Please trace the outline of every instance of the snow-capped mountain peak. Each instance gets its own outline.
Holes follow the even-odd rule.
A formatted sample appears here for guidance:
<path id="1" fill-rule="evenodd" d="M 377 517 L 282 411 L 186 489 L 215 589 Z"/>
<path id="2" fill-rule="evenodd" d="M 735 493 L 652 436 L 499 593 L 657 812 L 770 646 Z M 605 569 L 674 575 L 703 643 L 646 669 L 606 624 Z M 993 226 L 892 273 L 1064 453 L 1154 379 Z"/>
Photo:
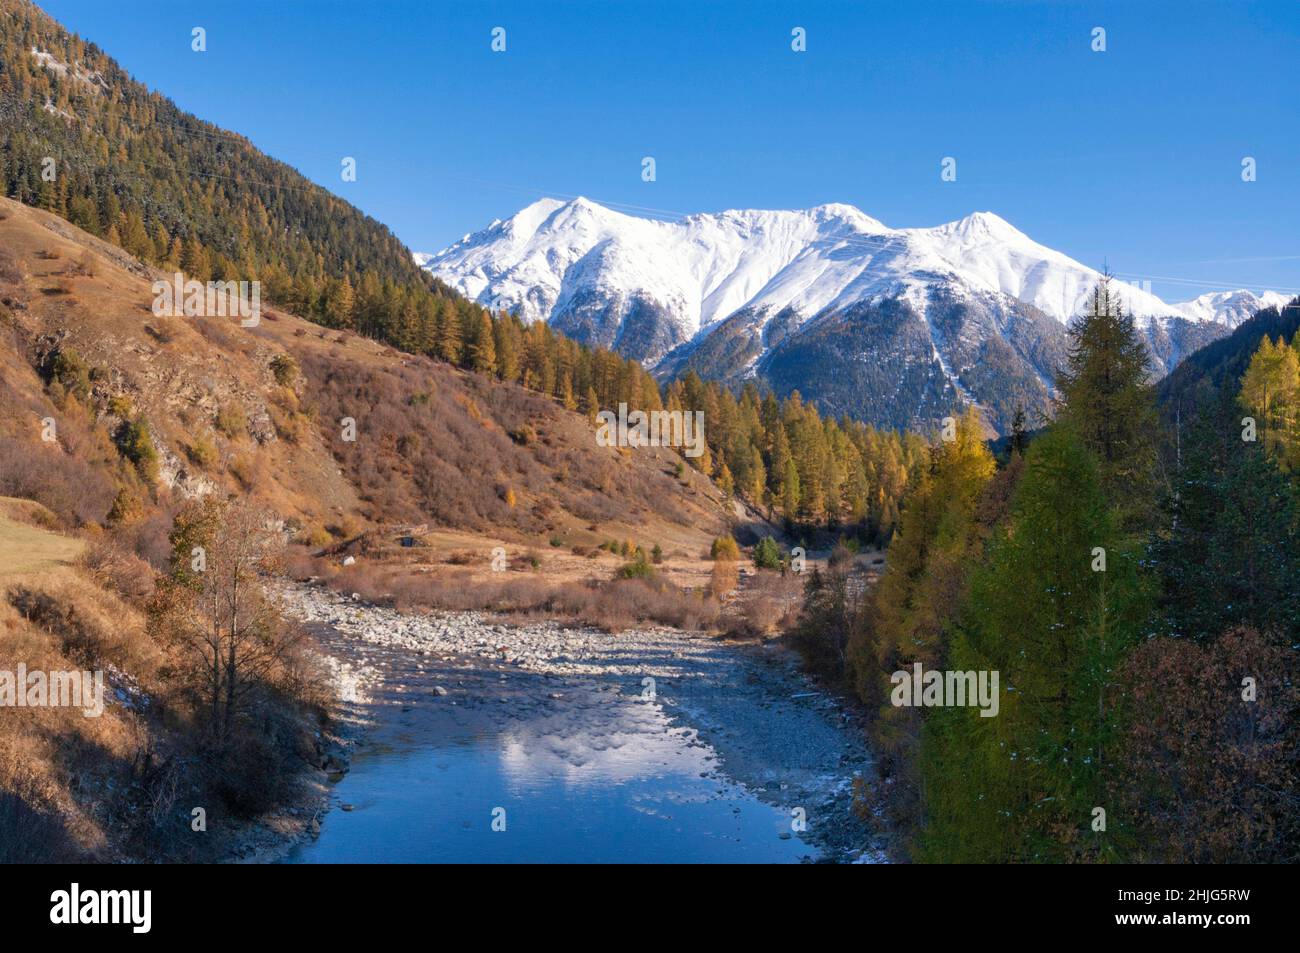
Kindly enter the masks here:
<path id="1" fill-rule="evenodd" d="M 978 211 L 956 221 L 938 226 L 930 230 L 936 233 L 948 235 L 959 235 L 969 240 L 999 240 L 1004 241 L 1028 238 L 1003 218 L 990 211 Z"/>
<path id="2" fill-rule="evenodd" d="M 495 221 L 437 254 L 416 257 L 420 265 L 477 301 L 497 308 L 518 309 L 527 320 L 552 319 L 561 303 L 591 302 L 594 289 L 617 299 L 624 312 L 638 300 L 664 308 L 669 327 L 659 354 L 637 355 L 652 360 L 746 306 L 774 314 L 790 309 L 804 320 L 825 310 L 912 291 L 937 282 L 955 283 L 969 290 L 1007 295 L 1066 322 L 1083 306 L 1100 273 L 1034 241 L 994 212 L 980 211 L 953 222 L 929 228 L 892 228 L 848 204 L 831 203 L 797 211 L 738 210 L 690 215 L 678 221 L 660 221 L 622 213 L 582 197 L 569 200 L 539 199 L 508 219 Z M 1202 308 L 1186 312 L 1135 286 L 1122 291 L 1126 306 L 1138 317 L 1181 315 L 1193 320 L 1213 320 Z"/>
<path id="3" fill-rule="evenodd" d="M 1009 421 L 1018 402 L 1048 409 L 1055 374 L 1065 356 L 1067 324 L 1084 309 L 1102 274 L 1033 239 L 990 210 L 932 227 L 893 228 L 848 204 L 830 203 L 803 210 L 737 210 L 695 214 L 668 221 L 626 214 L 585 198 L 545 198 L 417 262 L 437 277 L 483 305 L 516 312 L 527 321 L 546 320 L 580 342 L 612 348 L 666 373 L 691 365 L 703 373 L 736 380 L 757 374 L 778 388 L 819 395 L 827 412 L 851 412 L 880 423 L 903 426 L 943 412 L 952 402 L 980 404 L 997 427 Z M 1156 372 L 1167 371 L 1182 355 L 1245 320 L 1258 304 L 1279 303 L 1281 296 L 1217 293 L 1172 306 L 1140 286 L 1111 283 L 1149 342 Z"/>
<path id="4" fill-rule="evenodd" d="M 1265 291 L 1258 294 L 1244 289 L 1206 293 L 1190 300 L 1172 305 L 1176 312 L 1194 321 L 1211 321 L 1235 328 L 1264 308 L 1273 307 L 1280 309 L 1289 303 L 1290 297 L 1274 291 Z"/>

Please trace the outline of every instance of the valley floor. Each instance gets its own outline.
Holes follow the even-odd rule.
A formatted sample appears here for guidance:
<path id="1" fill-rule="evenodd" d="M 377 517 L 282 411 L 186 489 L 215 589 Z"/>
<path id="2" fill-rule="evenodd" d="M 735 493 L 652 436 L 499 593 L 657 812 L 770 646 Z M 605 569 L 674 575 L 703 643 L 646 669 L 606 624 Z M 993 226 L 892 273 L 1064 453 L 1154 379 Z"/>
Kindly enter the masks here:
<path id="1" fill-rule="evenodd" d="M 335 779 L 317 838 L 310 829 L 294 846 L 289 859 L 306 862 L 479 860 L 568 861 L 865 861 L 885 858 L 852 810 L 852 782 L 872 772 L 856 713 L 808 681 L 792 652 L 777 643 L 739 643 L 660 627 L 611 633 L 547 623 L 505 626 L 477 613 L 404 615 L 314 587 L 296 586 L 283 591 L 288 610 L 309 624 L 331 660 L 348 719 L 365 726 L 347 775 Z"/>

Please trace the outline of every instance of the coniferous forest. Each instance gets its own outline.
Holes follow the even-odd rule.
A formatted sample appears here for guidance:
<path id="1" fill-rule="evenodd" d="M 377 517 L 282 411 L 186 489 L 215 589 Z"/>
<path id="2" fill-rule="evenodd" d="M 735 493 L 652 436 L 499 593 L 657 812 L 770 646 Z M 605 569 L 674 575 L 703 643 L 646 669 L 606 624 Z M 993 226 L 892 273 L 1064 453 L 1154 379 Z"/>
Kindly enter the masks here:
<path id="1" fill-rule="evenodd" d="M 1198 387 L 1196 409 L 1162 425 L 1142 346 L 1118 294 L 1105 282 L 1096 289 L 1090 310 L 1073 328 L 1056 419 L 1030 439 L 1017 435 L 996 460 L 968 414 L 953 441 L 936 444 L 910 485 L 880 586 L 858 598 L 845 597 L 842 581 L 819 573 L 811 581 L 802 632 L 806 652 L 829 635 L 845 644 L 843 656 L 822 653 L 823 666 L 850 685 L 869 707 L 882 785 L 863 797 L 862 810 L 895 826 L 911 859 L 932 862 L 1135 862 L 1198 863 L 1295 862 L 1300 856 L 1300 816 L 1295 809 L 1300 613 L 1294 582 L 1300 567 L 1295 459 L 1299 373 L 1294 341 L 1263 339 L 1240 375 L 1225 374 L 1214 387 Z M 1003 700 L 997 718 L 972 707 L 899 707 L 890 703 L 891 674 L 919 663 L 928 669 L 999 671 Z M 1277 312 L 1262 312 L 1255 321 L 1276 324 Z"/>

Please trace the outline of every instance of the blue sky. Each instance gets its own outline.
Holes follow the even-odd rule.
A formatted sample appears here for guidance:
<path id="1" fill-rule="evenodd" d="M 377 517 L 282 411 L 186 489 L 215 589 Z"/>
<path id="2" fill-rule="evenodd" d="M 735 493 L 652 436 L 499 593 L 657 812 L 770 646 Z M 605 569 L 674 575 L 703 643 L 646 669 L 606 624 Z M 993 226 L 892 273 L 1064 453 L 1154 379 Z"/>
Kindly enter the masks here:
<path id="1" fill-rule="evenodd" d="M 46 11 L 117 58 L 133 75 L 203 118 L 233 129 L 389 225 L 414 250 L 434 251 L 543 195 L 571 196 L 682 213 L 742 207 L 794 208 L 844 201 L 893 226 L 930 226 L 980 210 L 995 211 L 1034 238 L 1094 267 L 1152 279 L 1155 293 L 1175 301 L 1227 286 L 1300 291 L 1300 84 L 1296 80 L 1300 2 L 961 3 L 563 2 L 213 0 L 40 0 Z M 358 159 L 358 182 L 340 180 L 342 156 Z M 641 157 L 656 157 L 657 182 L 641 181 Z M 207 29 L 207 53 L 189 49 L 194 26 Z M 957 182 L 940 181 L 944 156 L 957 158 Z M 807 52 L 791 51 L 791 29 L 807 30 Z M 1240 179 L 1245 155 L 1257 160 L 1257 182 Z M 1093 27 L 1106 29 L 1106 53 L 1091 51 Z M 495 26 L 506 28 L 506 52 L 489 49 Z"/>

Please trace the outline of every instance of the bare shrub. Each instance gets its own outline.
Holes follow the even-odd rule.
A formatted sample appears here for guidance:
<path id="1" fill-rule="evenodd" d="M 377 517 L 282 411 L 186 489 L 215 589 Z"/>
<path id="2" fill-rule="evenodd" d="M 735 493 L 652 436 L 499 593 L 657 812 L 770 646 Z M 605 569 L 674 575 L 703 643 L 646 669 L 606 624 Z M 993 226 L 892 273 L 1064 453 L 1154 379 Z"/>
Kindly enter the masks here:
<path id="1" fill-rule="evenodd" d="M 641 624 L 659 624 L 688 629 L 705 629 L 716 623 L 720 612 L 717 602 L 703 594 L 687 593 L 662 579 L 618 579 L 603 583 L 552 583 L 536 575 L 475 582 L 473 572 L 461 570 L 413 574 L 403 569 L 357 563 L 329 574 L 325 583 L 332 589 L 401 610 L 493 611 L 518 620 L 545 618 L 617 631 Z"/>
<path id="2" fill-rule="evenodd" d="M 28 275 L 26 264 L 17 258 L 7 249 L 0 249 L 0 282 L 15 285 L 22 284 Z"/>
<path id="3" fill-rule="evenodd" d="M 0 437 L 0 495 L 35 500 L 57 514 L 67 527 L 103 521 L 112 504 L 116 492 L 109 477 L 105 473 L 77 457 L 64 452 L 59 448 L 4 437 Z"/>
<path id="4" fill-rule="evenodd" d="M 209 439 L 202 435 L 198 435 L 190 443 L 183 445 L 183 449 L 188 459 L 194 464 L 204 470 L 210 469 L 218 460 L 218 453 L 216 448 Z"/>
<path id="5" fill-rule="evenodd" d="M 245 502 L 223 503 L 210 497 L 186 507 L 178 514 L 172 536 L 174 556 L 169 584 L 161 591 L 154 615 L 157 625 L 188 663 L 187 672 L 194 706 L 205 714 L 210 730 L 228 744 L 235 735 L 238 723 L 274 689 L 286 659 L 300 651 L 304 635 L 300 628 L 284 619 L 264 592 L 261 580 L 282 548 L 265 512 Z M 203 554 L 204 564 L 196 569 L 189 556 L 197 546 Z"/>
<path id="6" fill-rule="evenodd" d="M 128 601 L 142 607 L 153 597 L 156 587 L 156 574 L 154 568 L 144 559 L 123 547 L 119 541 L 110 536 L 103 536 L 85 550 L 81 558 L 81 564 L 99 584 L 115 592 Z"/>
<path id="7" fill-rule="evenodd" d="M 728 633 L 737 637 L 757 638 L 782 632 L 793 626 L 799 614 L 803 589 L 802 579 L 796 574 L 771 571 L 758 571 L 748 589 L 727 615 L 725 623 Z"/>
<path id="8" fill-rule="evenodd" d="M 309 580 L 320 576 L 322 572 L 316 558 L 306 549 L 296 546 L 288 551 L 283 558 L 282 563 L 283 572 L 290 579 L 300 582 Z"/>
<path id="9" fill-rule="evenodd" d="M 225 804 L 236 816 L 247 819 L 260 816 L 288 798 L 294 790 L 294 778 L 283 766 L 283 754 L 270 738 L 251 732 L 242 732 L 235 737 L 208 769 L 209 783 Z"/>
<path id="10" fill-rule="evenodd" d="M 300 444 L 308 434 L 307 418 L 298 413 L 272 405 L 267 408 L 274 428 L 278 438 L 293 444 Z"/>
<path id="11" fill-rule="evenodd" d="M 76 265 L 69 268 L 69 274 L 82 277 L 94 277 L 97 272 L 97 262 L 95 256 L 87 249 L 80 257 Z"/>
<path id="12" fill-rule="evenodd" d="M 120 528 L 113 533 L 123 546 L 128 548 L 159 573 L 168 570 L 172 550 L 169 538 L 173 520 L 181 505 L 172 503 L 153 508 L 141 519 L 129 526 Z"/>
<path id="13" fill-rule="evenodd" d="M 265 458 L 254 452 L 241 455 L 232 459 L 228 465 L 229 472 L 234 476 L 244 491 L 249 492 L 254 492 L 265 482 L 268 476 L 268 467 Z"/>
<path id="14" fill-rule="evenodd" d="M 236 342 L 227 330 L 223 321 L 210 319 L 203 319 L 193 322 L 193 325 L 208 342 L 226 351 L 233 351 L 237 350 Z"/>
<path id="15" fill-rule="evenodd" d="M 169 322 L 160 321 L 155 324 L 145 324 L 144 329 L 147 334 L 159 343 L 164 345 L 172 343 L 175 339 L 175 326 Z"/>
<path id="16" fill-rule="evenodd" d="M 719 614 L 719 605 L 717 601 L 702 594 L 687 593 L 663 580 L 630 578 L 611 581 L 600 588 L 599 597 L 585 612 L 579 613 L 578 618 L 585 623 L 611 631 L 617 631 L 640 624 L 651 623 L 691 630 L 707 629 L 716 622 Z"/>
<path id="17" fill-rule="evenodd" d="M 214 422 L 216 429 L 228 438 L 233 440 L 247 435 L 248 421 L 242 405 L 236 401 L 231 400 L 223 404 L 219 409 Z"/>

